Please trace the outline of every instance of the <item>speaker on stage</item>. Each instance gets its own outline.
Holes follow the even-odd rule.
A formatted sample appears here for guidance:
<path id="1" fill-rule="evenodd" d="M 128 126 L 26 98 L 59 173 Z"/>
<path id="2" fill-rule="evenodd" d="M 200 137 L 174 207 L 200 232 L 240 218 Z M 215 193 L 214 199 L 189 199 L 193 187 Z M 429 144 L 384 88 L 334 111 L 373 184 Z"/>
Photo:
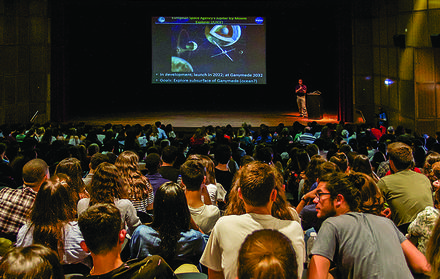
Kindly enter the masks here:
<path id="1" fill-rule="evenodd" d="M 307 106 L 308 118 L 311 119 L 322 119 L 323 117 L 323 113 L 321 107 L 322 100 L 321 99 L 320 92 L 319 91 L 307 94 Z"/>

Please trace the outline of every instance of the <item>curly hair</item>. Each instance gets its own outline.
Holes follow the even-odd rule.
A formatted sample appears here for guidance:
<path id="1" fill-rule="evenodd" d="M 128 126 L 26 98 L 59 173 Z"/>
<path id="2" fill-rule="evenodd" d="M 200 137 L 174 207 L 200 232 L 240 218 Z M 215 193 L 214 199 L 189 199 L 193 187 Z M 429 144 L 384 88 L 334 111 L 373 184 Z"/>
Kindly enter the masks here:
<path id="1" fill-rule="evenodd" d="M 368 175 L 363 173 L 354 172 L 349 175 L 349 179 L 353 182 L 353 184 L 356 188 L 360 190 L 361 202 L 359 208 L 359 212 L 369 213 L 377 215 L 381 214 L 385 207 L 385 200 L 380 190 L 373 179 L 373 178 Z"/>
<path id="2" fill-rule="evenodd" d="M 117 167 L 122 179 L 126 185 L 128 190 L 128 195 L 130 200 L 142 200 L 149 199 L 150 195 L 153 195 L 153 189 L 151 184 L 147 177 L 142 174 L 139 168 L 139 156 L 135 152 L 131 151 L 123 151 L 118 157 L 115 163 L 116 168 Z"/>
<path id="3" fill-rule="evenodd" d="M 330 198 L 334 199 L 340 194 L 343 196 L 349 207 L 351 211 L 358 211 L 361 204 L 361 190 L 356 186 L 361 185 L 362 181 L 358 179 L 361 179 L 356 175 L 347 175 L 343 173 L 337 172 L 330 175 L 328 183 L 326 185 L 327 189 L 331 195 Z"/>
<path id="4" fill-rule="evenodd" d="M 110 163 L 104 162 L 99 165 L 96 169 L 92 179 L 91 185 L 90 202 L 90 206 L 99 203 L 109 203 L 114 204 L 114 199 L 116 198 L 120 199 L 125 198 L 125 191 L 124 191 L 122 179 L 120 178 L 118 170 L 116 166 Z"/>

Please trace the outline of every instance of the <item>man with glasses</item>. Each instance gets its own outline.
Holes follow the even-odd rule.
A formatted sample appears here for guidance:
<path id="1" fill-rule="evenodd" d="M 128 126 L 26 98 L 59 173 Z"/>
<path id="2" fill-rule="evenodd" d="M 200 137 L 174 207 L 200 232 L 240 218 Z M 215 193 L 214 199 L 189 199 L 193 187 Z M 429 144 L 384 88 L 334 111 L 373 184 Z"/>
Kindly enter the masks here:
<path id="1" fill-rule="evenodd" d="M 312 256 L 309 268 L 308 278 L 326 278 L 330 275 L 340 278 L 413 278 L 408 265 L 417 273 L 427 273 L 430 269 L 429 265 L 424 256 L 417 249 L 397 228 L 392 221 L 384 217 L 358 212 L 361 199 L 361 189 L 365 182 L 360 175 L 352 174 L 348 175 L 340 173 L 334 173 L 319 182 L 314 201 L 316 205 L 317 217 L 326 219 L 322 224 L 311 252 Z"/>

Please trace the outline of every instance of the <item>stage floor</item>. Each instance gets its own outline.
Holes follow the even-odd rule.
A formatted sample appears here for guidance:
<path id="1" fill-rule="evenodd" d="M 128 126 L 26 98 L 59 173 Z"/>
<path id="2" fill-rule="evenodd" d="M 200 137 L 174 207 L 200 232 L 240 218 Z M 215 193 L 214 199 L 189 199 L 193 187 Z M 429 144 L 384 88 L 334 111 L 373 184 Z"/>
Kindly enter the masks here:
<path id="1" fill-rule="evenodd" d="M 114 114 L 72 118 L 69 122 L 84 122 L 90 125 L 103 125 L 107 123 L 129 125 L 139 124 L 143 125 L 148 124 L 153 124 L 157 121 L 161 121 L 164 124 L 170 124 L 174 127 L 182 127 L 193 128 L 211 125 L 216 126 L 225 126 L 229 124 L 233 127 L 241 127 L 242 123 L 246 122 L 254 127 L 258 127 L 261 123 L 271 127 L 275 127 L 282 122 L 285 126 L 290 126 L 296 121 L 305 124 L 309 122 L 315 121 L 321 124 L 330 123 L 338 123 L 337 113 L 324 113 L 322 119 L 301 118 L 298 112 L 286 111 L 232 111 L 216 111 L 212 112 L 194 111 L 163 111 L 161 112 L 139 112 Z"/>

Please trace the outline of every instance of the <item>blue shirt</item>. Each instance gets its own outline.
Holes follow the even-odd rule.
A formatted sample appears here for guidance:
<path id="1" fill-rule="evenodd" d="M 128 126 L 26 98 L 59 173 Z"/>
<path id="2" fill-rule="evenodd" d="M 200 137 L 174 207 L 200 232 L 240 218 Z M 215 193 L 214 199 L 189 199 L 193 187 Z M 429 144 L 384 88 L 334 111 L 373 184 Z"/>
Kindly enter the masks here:
<path id="1" fill-rule="evenodd" d="M 184 263 L 189 263 L 198 266 L 200 258 L 205 248 L 208 238 L 209 237 L 196 230 L 190 229 L 190 230 L 181 232 L 179 241 L 178 239 L 176 254 L 173 260 L 166 262 L 174 269 Z M 150 226 L 140 225 L 134 232 L 131 239 L 130 252 L 132 258 L 144 258 L 148 256 L 159 254 L 159 246 L 160 242 L 159 233 Z"/>
<path id="2" fill-rule="evenodd" d="M 170 180 L 163 178 L 161 174 L 159 173 L 155 173 L 157 174 L 147 174 L 146 176 L 149 180 L 153 188 L 153 191 L 154 195 L 155 195 L 158 188 L 163 184 L 170 181 Z"/>

